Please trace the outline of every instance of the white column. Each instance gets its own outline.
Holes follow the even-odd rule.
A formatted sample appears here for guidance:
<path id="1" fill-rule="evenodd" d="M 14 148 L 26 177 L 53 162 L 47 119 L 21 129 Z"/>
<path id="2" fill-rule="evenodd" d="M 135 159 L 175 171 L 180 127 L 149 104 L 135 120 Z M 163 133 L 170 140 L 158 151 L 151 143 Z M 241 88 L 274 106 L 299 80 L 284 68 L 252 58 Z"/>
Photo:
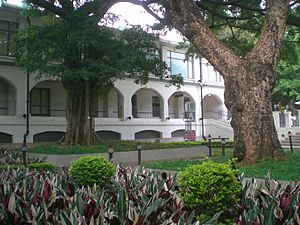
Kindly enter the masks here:
<path id="1" fill-rule="evenodd" d="M 285 119 L 286 127 L 289 128 L 292 126 L 291 113 L 290 111 L 286 112 L 285 113 Z"/>
<path id="2" fill-rule="evenodd" d="M 280 128 L 280 116 L 279 118 L 280 112 L 278 111 L 273 111 L 273 116 L 274 122 L 276 129 Z"/>
<path id="3" fill-rule="evenodd" d="M 185 111 L 184 106 L 185 108 L 184 103 L 184 97 L 182 96 L 183 97 L 179 97 L 177 98 L 178 104 L 177 103 L 178 107 L 178 114 L 179 118 L 183 118 L 184 114 L 184 109 Z"/>
<path id="4" fill-rule="evenodd" d="M 171 132 L 167 129 L 165 130 L 163 130 L 162 133 L 162 138 L 171 138 Z"/>
<path id="5" fill-rule="evenodd" d="M 167 120 L 165 119 L 169 117 L 169 110 L 168 99 L 167 99 L 164 97 L 162 101 L 163 106 L 162 104 L 163 109 L 162 116 L 162 118 L 161 116 L 162 121 Z"/>
<path id="6" fill-rule="evenodd" d="M 123 120 L 127 120 L 129 116 L 130 117 L 133 118 L 132 115 L 132 105 L 131 98 L 127 97 L 129 96 L 124 96 L 123 109 Z"/>
<path id="7" fill-rule="evenodd" d="M 131 132 L 134 130 L 128 130 L 125 132 L 121 132 L 121 139 L 124 140 L 134 140 L 135 138 L 135 133 Z"/>
<path id="8" fill-rule="evenodd" d="M 298 121 L 298 127 L 300 127 L 300 110 L 297 110 L 298 119 L 297 117 Z"/>

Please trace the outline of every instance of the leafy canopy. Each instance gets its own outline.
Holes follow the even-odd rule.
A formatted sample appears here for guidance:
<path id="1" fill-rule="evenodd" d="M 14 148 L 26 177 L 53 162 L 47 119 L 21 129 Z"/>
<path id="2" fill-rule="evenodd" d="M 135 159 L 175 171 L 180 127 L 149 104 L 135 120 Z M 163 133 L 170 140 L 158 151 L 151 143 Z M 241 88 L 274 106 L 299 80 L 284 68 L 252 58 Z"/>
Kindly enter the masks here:
<path id="1" fill-rule="evenodd" d="M 283 106 L 287 105 L 295 101 L 300 100 L 300 32 L 299 28 L 289 28 L 286 32 L 281 51 L 281 60 L 280 60 L 276 70 L 276 81 L 274 85 L 273 92 L 273 103 L 279 103 Z"/>
<path id="2" fill-rule="evenodd" d="M 163 77 L 166 66 L 158 57 L 159 50 L 156 45 L 156 37 L 146 33 L 139 27 L 135 27 L 122 31 L 115 31 L 106 27 L 91 23 L 88 19 L 75 27 L 71 24 L 59 19 L 55 19 L 51 22 L 41 26 L 32 25 L 20 30 L 16 38 L 16 56 L 18 64 L 27 68 L 30 73 L 38 71 L 40 75 L 44 75 L 53 77 L 57 77 L 64 81 L 72 79 L 88 79 L 95 78 L 107 85 L 113 82 L 117 79 L 123 78 L 125 72 L 130 77 L 136 74 L 136 80 L 141 83 L 146 83 L 148 79 L 148 74 L 151 73 L 161 78 Z"/>

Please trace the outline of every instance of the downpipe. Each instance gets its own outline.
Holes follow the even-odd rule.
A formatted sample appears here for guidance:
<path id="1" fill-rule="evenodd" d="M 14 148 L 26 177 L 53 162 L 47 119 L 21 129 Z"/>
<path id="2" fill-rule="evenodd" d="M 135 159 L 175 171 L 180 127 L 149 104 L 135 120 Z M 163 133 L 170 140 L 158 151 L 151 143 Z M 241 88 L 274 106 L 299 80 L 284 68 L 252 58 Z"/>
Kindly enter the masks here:
<path id="1" fill-rule="evenodd" d="M 27 67 L 26 74 L 26 115 L 25 113 L 26 121 L 26 131 L 23 137 L 22 151 L 27 148 L 27 138 L 29 134 L 29 116 L 30 98 L 29 81 L 29 71 Z M 31 24 L 30 18 L 27 15 L 26 20 L 29 27 Z M 27 49 L 27 55 L 28 53 L 28 47 Z M 28 46 L 28 43 L 27 44 Z"/>
<path id="2" fill-rule="evenodd" d="M 23 137 L 23 143 L 22 147 L 27 147 L 27 137 L 29 134 L 29 109 L 30 105 L 28 104 L 30 104 L 29 95 L 30 95 L 29 90 L 29 73 L 27 70 L 26 79 L 27 80 L 26 83 L 26 112 L 25 116 L 26 118 L 26 131 Z"/>

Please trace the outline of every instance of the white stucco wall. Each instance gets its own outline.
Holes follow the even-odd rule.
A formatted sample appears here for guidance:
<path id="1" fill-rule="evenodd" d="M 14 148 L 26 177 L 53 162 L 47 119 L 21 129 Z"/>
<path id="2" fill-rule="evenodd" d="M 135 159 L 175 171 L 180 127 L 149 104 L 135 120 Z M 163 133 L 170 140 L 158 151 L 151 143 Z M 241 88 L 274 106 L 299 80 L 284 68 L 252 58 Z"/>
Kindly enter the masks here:
<path id="1" fill-rule="evenodd" d="M 51 116 L 56 117 L 65 117 L 66 97 L 66 93 L 61 83 L 57 81 L 42 81 L 33 87 L 36 88 L 43 88 L 50 89 L 50 102 Z"/>
<path id="2" fill-rule="evenodd" d="M 160 132 L 163 138 L 170 138 L 173 131 L 184 129 L 184 121 L 181 119 L 175 119 L 167 120 L 169 113 L 169 107 L 168 102 L 170 102 L 170 107 L 183 107 L 183 101 L 183 97 L 175 100 L 170 97 L 178 91 L 182 92 L 196 103 L 196 119 L 201 118 L 200 101 L 200 85 L 196 82 L 188 82 L 178 90 L 176 87 L 166 87 L 166 82 L 155 79 L 151 79 L 147 85 L 143 86 L 135 84 L 133 80 L 127 79 L 118 81 L 114 84 L 116 89 L 108 94 L 108 105 L 117 105 L 118 93 L 120 101 L 121 111 L 124 112 L 122 118 L 97 118 L 95 121 L 95 131 L 103 130 L 114 131 L 121 134 L 121 138 L 129 140 L 134 138 L 135 133 L 145 130 L 152 130 Z M 22 142 L 23 136 L 25 132 L 25 120 L 22 116 L 26 111 L 26 74 L 18 68 L 6 66 L 0 66 L 0 74 L 3 78 L 8 79 L 13 83 L 16 88 L 17 113 L 15 117 L 0 117 L 0 132 L 8 133 L 13 135 L 13 142 Z M 28 142 L 33 141 L 33 135 L 47 131 L 65 131 L 66 127 L 66 122 L 64 117 L 54 117 L 58 114 L 52 114 L 52 117 L 30 117 L 30 134 L 28 137 Z M 155 118 L 151 118 L 147 119 L 143 118 L 128 120 L 127 117 L 132 115 L 131 97 L 137 92 L 138 110 L 142 110 L 145 107 L 152 106 L 152 96 L 159 96 L 161 100 L 161 119 Z M 65 93 L 61 84 L 55 81 L 37 81 L 31 78 L 31 87 L 51 88 L 51 108 L 57 105 L 62 105 L 65 101 Z M 203 87 L 203 93 L 223 94 L 219 87 L 207 87 Z M 196 134 L 200 136 L 200 130 L 197 124 Z M 178 110 L 183 112 L 183 108 Z M 221 100 L 223 96 L 219 96 Z M 3 122 L 4 118 L 7 122 Z M 143 88 L 148 88 L 140 91 Z"/>

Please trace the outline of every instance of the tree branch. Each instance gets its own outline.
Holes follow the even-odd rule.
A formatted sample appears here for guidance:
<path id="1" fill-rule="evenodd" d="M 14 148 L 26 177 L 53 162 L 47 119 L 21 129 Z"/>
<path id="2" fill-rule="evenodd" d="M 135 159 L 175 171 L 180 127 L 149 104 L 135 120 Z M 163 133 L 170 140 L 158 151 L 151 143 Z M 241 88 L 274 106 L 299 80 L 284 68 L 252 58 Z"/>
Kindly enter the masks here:
<path id="1" fill-rule="evenodd" d="M 233 74 L 232 71 L 237 70 L 237 66 L 243 63 L 239 56 L 235 55 L 232 50 L 225 46 L 213 33 L 205 21 L 202 13 L 199 9 L 196 4 L 193 0 L 163 0 L 162 3 L 166 9 L 166 18 L 167 22 L 173 26 L 178 30 L 192 42 L 198 49 L 203 56 L 208 59 L 211 64 L 224 76 L 228 76 Z"/>
<path id="2" fill-rule="evenodd" d="M 258 32 L 261 30 L 259 29 L 254 27 L 240 26 L 242 25 L 229 24 L 229 22 L 225 22 L 227 23 L 215 24 L 208 27 L 212 29 L 225 26 L 229 26 L 233 28 L 235 28 L 246 31 L 251 31 Z"/>
<path id="3" fill-rule="evenodd" d="M 202 9 L 206 10 L 211 13 L 215 16 L 221 19 L 228 20 L 245 20 L 254 19 L 252 18 L 256 16 L 250 16 L 244 17 L 246 16 L 241 17 L 231 16 L 223 15 L 217 12 L 216 11 L 214 7 L 216 6 L 212 6 L 212 8 L 208 7 L 204 4 L 202 2 L 198 2 L 197 5 Z M 219 3 L 218 5 L 220 5 Z"/>
<path id="4" fill-rule="evenodd" d="M 257 12 L 263 15 L 264 14 L 263 12 L 264 10 L 260 8 L 254 7 L 248 6 L 250 5 L 240 4 L 241 1 L 239 0 L 229 1 L 225 2 L 223 1 L 207 0 L 203 0 L 203 2 L 206 2 L 213 5 L 231 6 L 239 7 L 239 8 Z"/>
<path id="5" fill-rule="evenodd" d="M 61 17 L 62 18 L 66 18 L 67 15 L 65 13 L 60 7 L 56 6 L 45 0 L 28 0 L 28 2 L 32 4 L 43 8 L 46 9 L 51 12 Z"/>
<path id="6" fill-rule="evenodd" d="M 281 45 L 281 41 L 283 37 L 286 23 L 288 8 L 288 0 L 267 0 L 266 14 L 264 24 L 262 28 L 261 35 L 258 41 L 255 46 L 252 50 L 247 56 L 247 57 L 265 64 L 269 64 L 274 69 L 276 65 L 279 57 L 279 50 Z"/>
<path id="7" fill-rule="evenodd" d="M 242 1 L 238 0 L 224 2 L 224 1 L 207 0 L 203 0 L 203 2 L 206 2 L 215 6 L 217 5 L 226 6 L 231 6 L 240 7 L 241 9 L 245 9 L 250 11 L 254 11 L 257 12 L 262 15 L 265 15 L 265 10 L 261 8 L 258 8 L 249 6 L 242 4 L 239 3 Z M 289 12 L 287 20 L 287 24 L 290 25 L 300 27 L 300 18 L 296 16 Z M 215 15 L 221 19 L 236 19 L 240 20 L 247 19 L 249 18 L 240 18 L 236 17 L 226 16 L 219 14 L 217 14 Z M 297 4 L 300 4 L 300 0 L 297 0 L 290 3 L 289 8 L 291 8 Z M 201 8 L 212 11 L 210 9 L 202 3 L 200 5 L 198 1 L 198 4 Z"/>
<path id="8" fill-rule="evenodd" d="M 148 4 L 146 5 L 147 4 L 141 6 L 145 9 L 146 13 L 147 12 L 156 19 L 161 22 L 165 21 L 164 20 L 164 19 L 158 16 L 154 11 L 149 8 Z"/>
<path id="9" fill-rule="evenodd" d="M 71 12 L 74 8 L 73 3 L 72 1 L 68 0 L 59 0 L 60 4 L 62 5 L 62 9 L 64 12 L 65 13 Z"/>

